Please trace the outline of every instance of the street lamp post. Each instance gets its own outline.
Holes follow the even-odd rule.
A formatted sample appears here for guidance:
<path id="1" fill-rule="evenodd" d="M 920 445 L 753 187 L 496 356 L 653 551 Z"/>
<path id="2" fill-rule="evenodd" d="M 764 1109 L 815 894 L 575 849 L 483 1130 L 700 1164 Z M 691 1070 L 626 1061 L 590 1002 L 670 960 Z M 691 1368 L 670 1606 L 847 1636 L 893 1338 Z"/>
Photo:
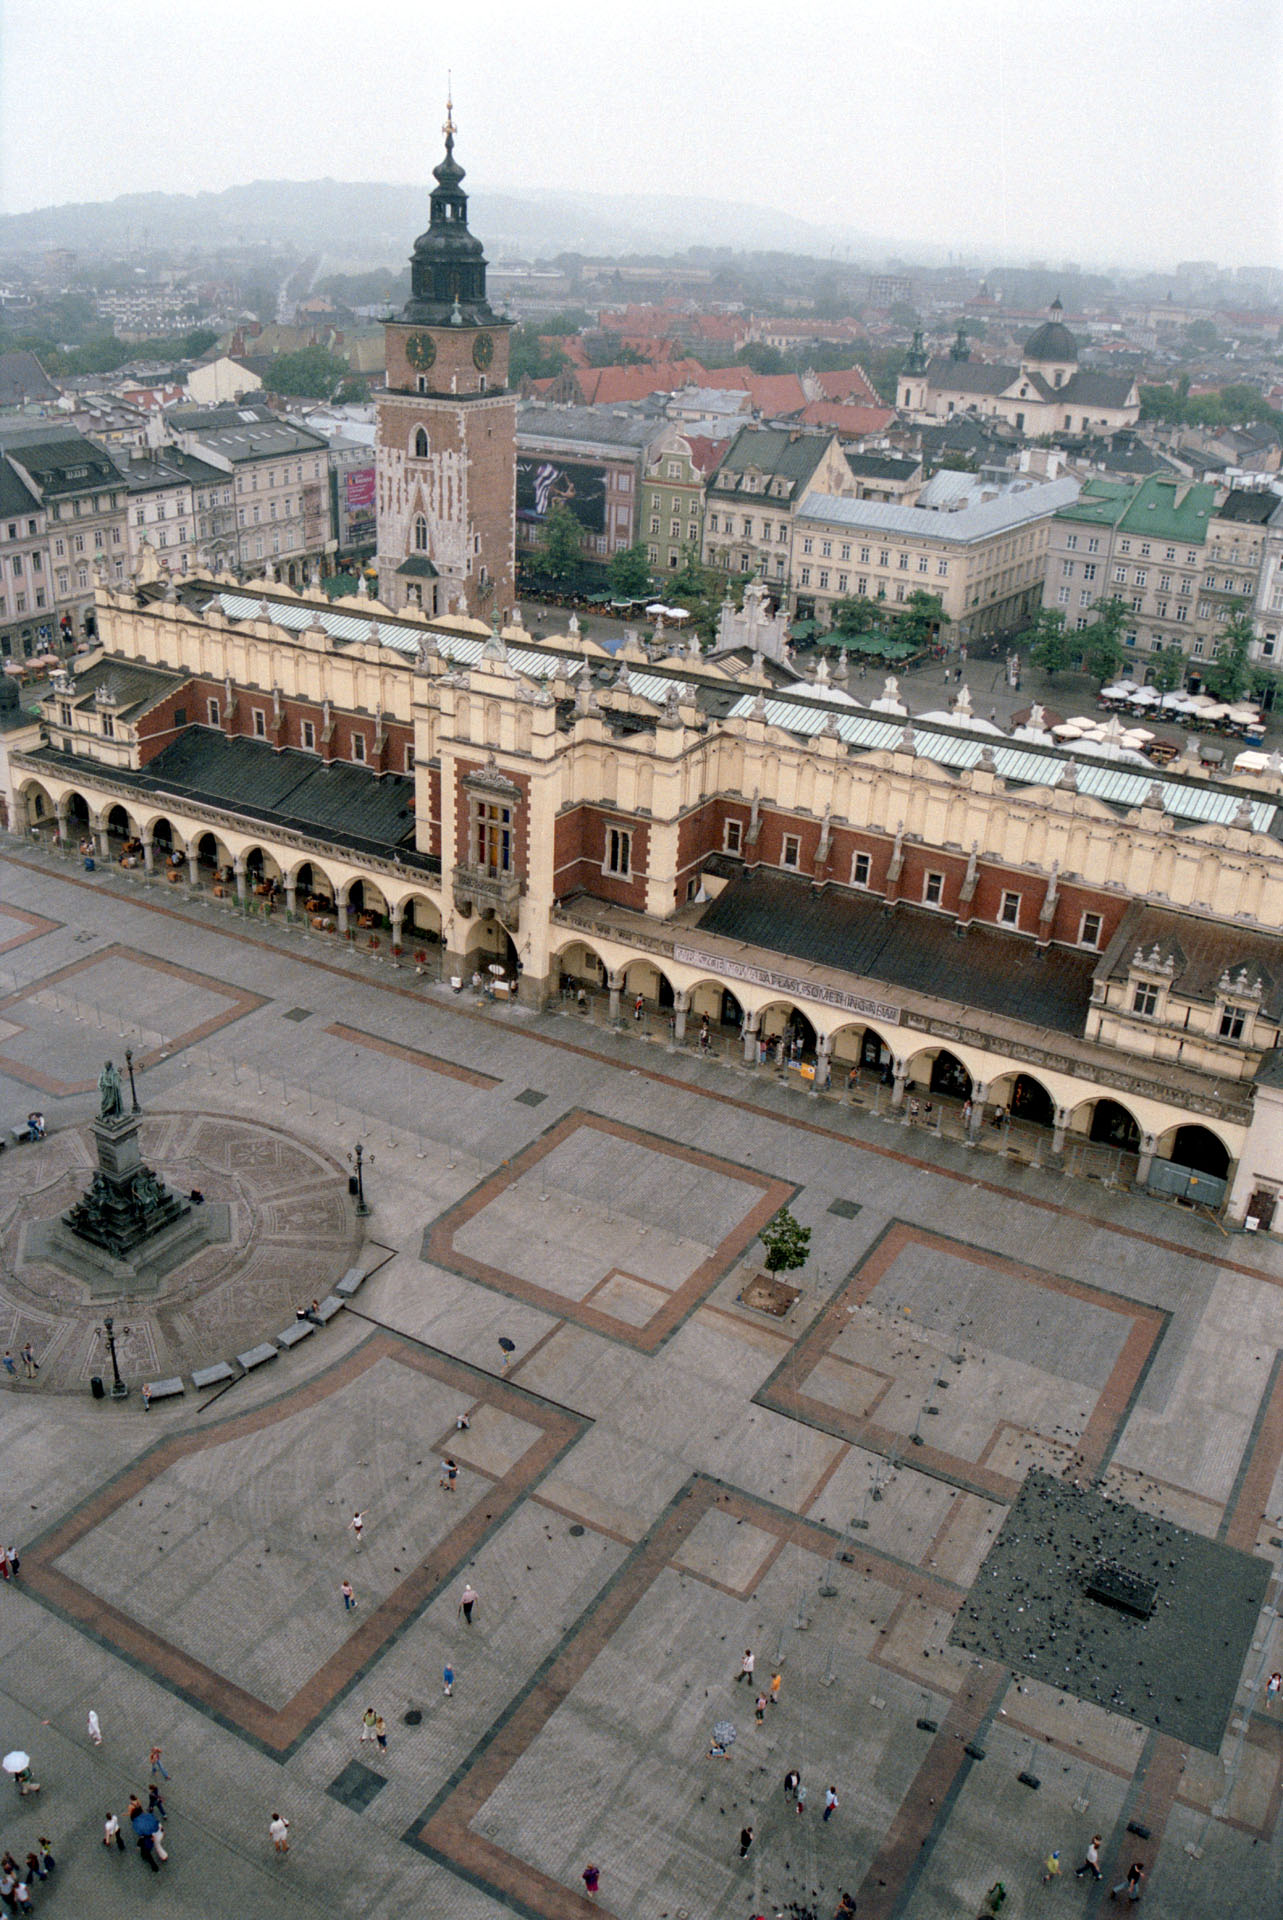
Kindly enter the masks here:
<path id="1" fill-rule="evenodd" d="M 131 1092 L 132 1113 L 140 1113 L 140 1108 L 137 1100 L 132 1049 L 127 1047 L 125 1053 Z"/>
<path id="2" fill-rule="evenodd" d="M 371 1210 L 365 1200 L 363 1182 L 363 1146 L 358 1141 L 354 1150 L 355 1157 L 357 1202 L 355 1211 L 358 1217 L 367 1217 Z"/>
<path id="3" fill-rule="evenodd" d="M 117 1355 L 114 1322 L 112 1316 L 105 1316 L 100 1336 L 106 1339 L 112 1367 L 113 1380 L 110 1392 L 113 1399 L 123 1399 L 128 1397 L 130 1389 L 123 1380 L 120 1372 Z M 126 1334 L 130 1329 L 125 1329 Z"/>

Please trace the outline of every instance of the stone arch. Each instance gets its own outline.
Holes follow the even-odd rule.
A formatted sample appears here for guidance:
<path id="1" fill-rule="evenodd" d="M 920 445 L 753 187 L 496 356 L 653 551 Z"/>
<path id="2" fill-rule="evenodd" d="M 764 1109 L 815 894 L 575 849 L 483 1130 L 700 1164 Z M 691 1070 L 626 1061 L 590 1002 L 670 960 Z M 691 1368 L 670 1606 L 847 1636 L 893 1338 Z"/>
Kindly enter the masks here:
<path id="1" fill-rule="evenodd" d="M 1011 1069 L 991 1082 L 988 1101 L 996 1108 L 1004 1108 L 1011 1120 L 1035 1127 L 1054 1128 L 1057 1105 L 1054 1096 L 1042 1080 L 1023 1069 Z"/>
<path id="2" fill-rule="evenodd" d="M 907 1062 L 907 1079 L 910 1084 L 923 1086 L 929 1095 L 965 1101 L 971 1098 L 976 1078 L 961 1058 L 948 1048 L 937 1044 L 920 1049 Z"/>
<path id="3" fill-rule="evenodd" d="M 415 430 L 412 436 L 410 448 L 411 457 L 421 459 L 429 458 L 429 443 L 426 430 L 420 425 Z"/>
<path id="4" fill-rule="evenodd" d="M 124 839 L 132 837 L 135 830 L 131 816 L 127 808 L 122 803 L 116 802 L 105 813 L 105 825 L 109 837 Z"/>
<path id="5" fill-rule="evenodd" d="M 297 898 L 307 911 L 306 903 L 310 900 L 319 903 L 309 909 L 314 912 L 333 911 L 338 897 L 338 887 L 322 862 L 309 858 L 298 861 L 285 875 L 287 888 L 292 888 Z"/>
<path id="6" fill-rule="evenodd" d="M 1158 1141 L 1158 1157 L 1218 1180 L 1225 1180 L 1228 1176 L 1233 1157 L 1228 1147 L 1217 1132 L 1199 1123 L 1186 1122 L 1168 1130 Z"/>
<path id="7" fill-rule="evenodd" d="M 34 833 L 45 829 L 52 830 L 56 821 L 57 813 L 56 804 L 51 794 L 41 781 L 31 777 L 23 782 L 18 791 L 23 807 L 24 825 Z"/>
<path id="8" fill-rule="evenodd" d="M 466 968 L 484 973 L 491 964 L 501 964 L 509 976 L 519 971 L 519 955 L 514 941 L 506 926 L 497 916 L 487 917 L 477 915 L 467 923 L 465 940 L 460 951 L 460 956 Z"/>
<path id="9" fill-rule="evenodd" d="M 439 904 L 429 895 L 423 892 L 411 890 L 400 897 L 394 904 L 401 912 L 402 940 L 405 945 L 420 943 L 440 943 L 442 936 L 442 914 Z"/>
<path id="10" fill-rule="evenodd" d="M 877 1026 L 859 1020 L 847 1022 L 834 1030 L 831 1037 L 835 1079 L 839 1071 L 848 1076 L 856 1067 L 867 1074 L 889 1077 L 893 1060 L 898 1056 L 893 1029 L 886 1033 Z"/>
<path id="11" fill-rule="evenodd" d="M 631 1011 L 636 997 L 640 994 L 644 1002 L 655 1008 L 666 1009 L 674 1005 L 675 991 L 673 983 L 664 970 L 652 956 L 641 956 L 628 961 L 624 969 L 622 991 Z"/>
<path id="12" fill-rule="evenodd" d="M 1102 1096 L 1089 1103 L 1085 1131 L 1090 1142 L 1130 1153 L 1139 1153 L 1143 1130 L 1130 1109 L 1112 1098 Z"/>
<path id="13" fill-rule="evenodd" d="M 73 832 L 82 834 L 88 831 L 91 823 L 93 810 L 85 797 L 78 789 L 70 788 L 64 794 L 60 803 Z"/>
<path id="14" fill-rule="evenodd" d="M 606 983 L 611 968 L 590 941 L 577 937 L 566 942 L 550 956 L 551 966 L 557 972 L 560 986 L 567 990 L 575 990 L 580 984 L 598 989 Z"/>
<path id="15" fill-rule="evenodd" d="M 807 1013 L 792 1000 L 775 999 L 768 1002 L 758 1011 L 758 1032 L 770 1043 L 783 1037 L 787 1056 L 792 1052 L 794 1040 L 801 1040 L 800 1058 L 813 1059 L 816 1052 L 819 1035 L 815 1024 Z"/>

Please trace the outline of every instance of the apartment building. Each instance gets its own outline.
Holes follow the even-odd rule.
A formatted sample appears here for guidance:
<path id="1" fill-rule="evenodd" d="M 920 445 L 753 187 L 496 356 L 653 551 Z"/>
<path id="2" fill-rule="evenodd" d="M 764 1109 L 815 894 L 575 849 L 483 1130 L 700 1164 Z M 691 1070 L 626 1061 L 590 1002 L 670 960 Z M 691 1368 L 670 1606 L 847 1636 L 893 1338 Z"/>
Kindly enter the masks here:
<path id="1" fill-rule="evenodd" d="M 807 494 L 835 497 L 855 494 L 856 483 L 836 435 L 791 429 L 746 427 L 739 431 L 709 479 L 706 490 L 703 560 L 707 565 L 744 576 L 761 574 L 779 599 L 788 598 L 794 585 L 791 574 L 794 516 Z"/>
<path id="2" fill-rule="evenodd" d="M 1216 507 L 1216 489 L 1209 483 L 1192 483 L 1159 474 L 1137 483 L 1088 478 L 1077 498 L 1058 510 L 1052 523 L 1043 604 L 1063 612 L 1069 630 L 1084 630 L 1094 622 L 1093 608 L 1100 599 L 1121 598 L 1130 616 L 1123 635 L 1125 645 L 1140 655 L 1175 648 L 1197 657 L 1207 649 L 1209 637 L 1219 623 L 1208 600 L 1199 601 L 1209 524 Z M 1209 607 L 1200 626 L 1200 604 Z"/>
<path id="3" fill-rule="evenodd" d="M 52 586 L 48 604 L 58 625 L 65 614 L 71 627 L 80 632 L 94 631 L 93 595 L 100 578 L 104 583 L 119 584 L 125 580 L 127 565 L 125 514 L 127 492 L 121 472 L 105 450 L 62 424 L 0 426 L 0 450 L 45 511 L 49 544 L 46 565 Z"/>

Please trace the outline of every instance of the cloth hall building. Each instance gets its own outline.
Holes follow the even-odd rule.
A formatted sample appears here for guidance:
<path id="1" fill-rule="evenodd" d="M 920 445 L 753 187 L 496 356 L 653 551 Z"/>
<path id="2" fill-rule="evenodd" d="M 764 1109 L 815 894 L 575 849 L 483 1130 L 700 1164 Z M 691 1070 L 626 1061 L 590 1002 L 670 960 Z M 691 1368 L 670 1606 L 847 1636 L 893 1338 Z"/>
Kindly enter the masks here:
<path id="1" fill-rule="evenodd" d="M 99 650 L 78 660 L 44 704 L 41 720 L 4 729 L 10 826 L 116 857 L 126 841 L 139 852 L 138 878 L 218 891 L 325 933 L 416 956 L 427 974 L 518 973 L 523 1003 L 556 1003 L 582 983 L 614 1014 L 638 995 L 689 1045 L 706 1029 L 754 1072 L 781 1072 L 817 1091 L 861 1081 L 890 1116 L 924 1095 L 986 1141 L 1015 1127 L 1046 1166 L 1101 1147 L 1122 1179 L 1189 1194 L 1268 1225 L 1283 1178 L 1283 941 L 1283 770 L 1212 780 L 1188 758 L 1160 773 L 1140 763 L 1077 763 L 1066 750 L 944 717 L 913 721 L 821 686 L 632 642 L 616 660 L 574 632 L 538 642 L 521 627 L 392 611 L 360 595 L 332 604 L 274 584 L 191 575 L 174 584 L 98 591 Z"/>

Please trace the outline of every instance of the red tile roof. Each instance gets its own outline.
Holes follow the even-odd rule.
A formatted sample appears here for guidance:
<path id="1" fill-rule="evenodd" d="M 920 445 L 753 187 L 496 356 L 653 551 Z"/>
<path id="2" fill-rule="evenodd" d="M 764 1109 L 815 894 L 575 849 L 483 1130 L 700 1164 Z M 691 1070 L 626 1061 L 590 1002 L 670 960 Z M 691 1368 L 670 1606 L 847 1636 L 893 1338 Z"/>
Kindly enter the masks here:
<path id="1" fill-rule="evenodd" d="M 828 401 L 808 403 L 801 416 L 803 424 L 827 427 L 843 438 L 861 437 L 882 431 L 896 420 L 894 410 L 882 406 L 844 405 Z"/>
<path id="2" fill-rule="evenodd" d="M 862 368 L 856 365 L 849 369 L 821 372 L 815 375 L 825 399 L 837 402 L 855 402 L 872 406 L 881 405 L 879 397 Z"/>

